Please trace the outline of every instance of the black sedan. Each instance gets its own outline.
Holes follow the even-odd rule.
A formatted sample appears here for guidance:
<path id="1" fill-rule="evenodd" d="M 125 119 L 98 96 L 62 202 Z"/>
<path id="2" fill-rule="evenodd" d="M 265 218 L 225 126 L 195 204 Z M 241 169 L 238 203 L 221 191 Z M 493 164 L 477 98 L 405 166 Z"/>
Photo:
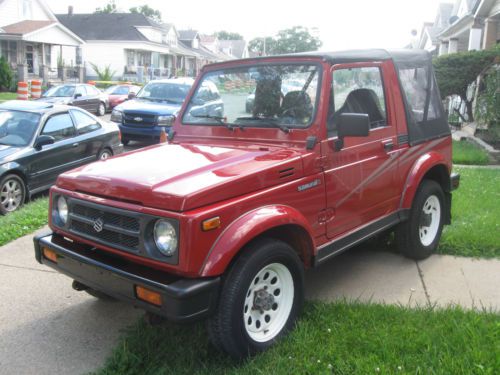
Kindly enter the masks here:
<path id="1" fill-rule="evenodd" d="M 36 193 L 47 189 L 54 183 L 60 173 L 93 161 L 107 158 L 123 151 L 118 126 L 98 119 L 87 112 L 78 108 L 40 102 L 10 101 L 0 105 L 0 214 L 5 214 L 15 210 L 22 205 L 27 198 Z"/>
<path id="2" fill-rule="evenodd" d="M 96 114 L 99 116 L 103 116 L 109 108 L 109 102 L 108 95 L 104 93 L 94 86 L 87 84 L 64 84 L 49 88 L 38 101 L 56 104 L 65 104 L 75 106 Z"/>

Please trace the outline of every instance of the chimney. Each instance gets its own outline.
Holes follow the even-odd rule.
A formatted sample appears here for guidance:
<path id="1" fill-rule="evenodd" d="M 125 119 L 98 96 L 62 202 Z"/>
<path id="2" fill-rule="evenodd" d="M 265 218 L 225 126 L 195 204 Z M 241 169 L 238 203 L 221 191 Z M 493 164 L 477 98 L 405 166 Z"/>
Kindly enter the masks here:
<path id="1" fill-rule="evenodd" d="M 73 14 L 73 6 L 71 5 L 69 6 L 68 7 L 68 16 L 72 16 Z"/>

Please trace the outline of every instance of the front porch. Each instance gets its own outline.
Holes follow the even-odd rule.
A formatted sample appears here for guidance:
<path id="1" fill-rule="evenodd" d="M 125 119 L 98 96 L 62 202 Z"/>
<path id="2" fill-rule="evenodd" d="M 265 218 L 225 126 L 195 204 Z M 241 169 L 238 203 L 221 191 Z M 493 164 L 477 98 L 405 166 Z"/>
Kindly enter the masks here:
<path id="1" fill-rule="evenodd" d="M 5 57 L 15 75 L 17 81 L 28 81 L 39 78 L 46 85 L 56 82 L 63 82 L 68 81 L 79 82 L 84 80 L 84 71 L 82 67 L 82 53 L 81 46 L 83 42 L 75 35 L 66 33 L 58 23 L 47 21 L 24 21 L 3 27 L 0 36 L 0 56 Z"/>

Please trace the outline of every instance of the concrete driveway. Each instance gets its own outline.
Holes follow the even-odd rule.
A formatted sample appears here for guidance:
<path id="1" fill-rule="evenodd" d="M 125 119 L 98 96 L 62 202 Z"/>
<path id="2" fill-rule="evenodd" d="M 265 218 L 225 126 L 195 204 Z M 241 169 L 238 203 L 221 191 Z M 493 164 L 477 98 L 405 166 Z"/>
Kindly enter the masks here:
<path id="1" fill-rule="evenodd" d="M 0 295 L 2 299 L 0 306 L 0 374 L 80 374 L 95 370 L 102 366 L 125 328 L 137 322 L 142 312 L 122 303 L 100 301 L 82 292 L 72 291 L 70 279 L 38 264 L 34 258 L 32 235 L 28 235 L 0 248 Z M 477 260 L 447 256 L 435 256 L 418 263 L 395 254 L 362 248 L 357 248 L 341 255 L 317 269 L 307 272 L 306 294 L 308 299 L 331 301 L 341 298 L 412 306 L 433 303 L 443 306 L 456 303 L 468 308 L 490 307 L 500 312 L 500 260 Z"/>

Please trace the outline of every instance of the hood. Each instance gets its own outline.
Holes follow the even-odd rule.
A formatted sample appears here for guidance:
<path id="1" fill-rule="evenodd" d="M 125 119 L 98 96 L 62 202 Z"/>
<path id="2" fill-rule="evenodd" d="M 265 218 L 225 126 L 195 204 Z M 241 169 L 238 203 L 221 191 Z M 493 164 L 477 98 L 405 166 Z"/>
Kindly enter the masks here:
<path id="1" fill-rule="evenodd" d="M 21 149 L 21 148 L 16 146 L 12 146 L 0 144 L 0 164 L 5 162 L 9 160 L 4 160 L 8 157 L 12 155 Z"/>
<path id="2" fill-rule="evenodd" d="M 37 100 L 39 101 L 55 104 L 67 104 L 73 99 L 70 97 L 43 97 Z"/>
<path id="3" fill-rule="evenodd" d="M 125 102 L 116 107 L 117 110 L 125 112 L 131 111 L 132 112 L 138 112 L 146 114 L 163 115 L 176 115 L 181 108 L 182 104 L 175 104 L 167 102 L 156 102 L 147 100 L 137 99 L 132 99 Z"/>
<path id="4" fill-rule="evenodd" d="M 185 211 L 252 192 L 298 178 L 303 176 L 301 152 L 292 149 L 252 147 L 242 148 L 232 148 L 194 145 L 162 144 L 87 165 L 61 175 L 56 185 L 64 189 L 136 203 L 149 207 L 177 211 Z"/>

